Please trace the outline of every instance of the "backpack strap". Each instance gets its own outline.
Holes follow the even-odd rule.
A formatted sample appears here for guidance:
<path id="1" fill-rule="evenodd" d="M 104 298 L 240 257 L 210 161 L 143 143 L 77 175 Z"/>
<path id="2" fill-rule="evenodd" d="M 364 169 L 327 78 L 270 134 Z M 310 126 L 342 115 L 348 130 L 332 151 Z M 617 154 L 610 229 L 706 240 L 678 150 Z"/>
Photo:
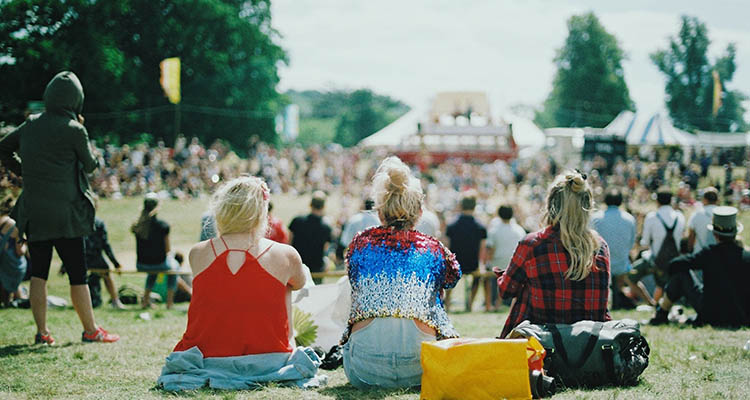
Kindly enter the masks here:
<path id="1" fill-rule="evenodd" d="M 673 233 L 675 229 L 678 222 L 678 218 L 676 217 L 675 216 L 675 220 L 671 228 L 667 226 L 667 225 L 664 220 L 660 217 L 658 213 L 655 213 L 656 216 L 662 224 L 665 229 L 666 229 L 668 234 Z"/>

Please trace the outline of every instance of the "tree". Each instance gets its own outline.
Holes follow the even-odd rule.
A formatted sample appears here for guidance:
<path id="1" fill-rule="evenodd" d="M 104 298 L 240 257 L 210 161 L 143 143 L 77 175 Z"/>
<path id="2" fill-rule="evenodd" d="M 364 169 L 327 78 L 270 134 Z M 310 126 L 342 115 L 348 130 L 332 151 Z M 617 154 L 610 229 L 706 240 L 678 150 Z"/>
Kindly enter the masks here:
<path id="1" fill-rule="evenodd" d="M 545 127 L 556 126 L 586 126 L 601 127 L 607 124 L 621 111 L 634 109 L 624 77 L 623 69 L 621 64 L 624 56 L 615 36 L 607 32 L 593 13 L 570 17 L 567 24 L 569 33 L 564 45 L 557 52 L 554 62 L 557 68 L 552 90 L 544 103 L 544 109 L 537 113 L 535 120 L 538 124 Z"/>
<path id="2" fill-rule="evenodd" d="M 300 134 L 297 141 L 305 145 L 313 143 L 324 144 L 333 141 L 346 146 L 351 146 L 390 123 L 408 111 L 409 107 L 402 102 L 383 95 L 379 95 L 367 89 L 361 89 L 353 91 L 342 90 L 320 91 L 311 90 L 301 91 L 290 90 L 284 94 L 289 101 L 300 106 Z"/>
<path id="3" fill-rule="evenodd" d="M 684 129 L 696 129 L 712 131 L 734 131 L 747 129 L 747 123 L 743 120 L 744 110 L 740 102 L 746 98 L 741 92 L 728 90 L 726 84 L 731 81 L 736 68 L 735 61 L 736 47 L 732 42 L 728 45 L 725 53 L 711 64 L 708 58 L 707 53 L 710 42 L 706 26 L 695 17 L 683 16 L 680 30 L 677 37 L 670 37 L 668 48 L 659 50 L 650 55 L 657 68 L 666 76 L 666 104 L 675 125 Z M 714 115 L 714 72 L 717 72 L 721 88 L 721 106 Z"/>
<path id="4" fill-rule="evenodd" d="M 208 142 L 218 138 L 226 139 L 236 148 L 243 151 L 248 137 L 256 134 L 268 142 L 275 139 L 273 118 L 279 108 L 281 99 L 275 88 L 279 80 L 277 66 L 286 61 L 286 53 L 275 43 L 279 35 L 272 29 L 269 0 L 110 0 L 106 1 L 72 0 L 64 2 L 53 0 L 0 0 L 0 73 L 8 83 L 0 95 L 0 118 L 13 122 L 20 122 L 27 100 L 40 100 L 47 80 L 61 70 L 72 70 L 81 77 L 86 95 L 84 110 L 93 137 L 109 135 L 126 142 L 146 131 L 171 143 L 174 130 L 174 108 L 164 97 L 159 82 L 161 59 L 179 56 L 181 60 L 182 116 L 181 132 Z"/>

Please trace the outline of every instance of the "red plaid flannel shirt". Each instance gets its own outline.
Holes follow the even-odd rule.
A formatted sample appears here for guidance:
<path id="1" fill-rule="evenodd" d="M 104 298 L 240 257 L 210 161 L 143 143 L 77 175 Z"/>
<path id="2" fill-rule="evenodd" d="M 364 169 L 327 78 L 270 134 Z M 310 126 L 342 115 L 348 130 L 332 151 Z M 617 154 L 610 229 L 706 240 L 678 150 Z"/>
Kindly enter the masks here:
<path id="1" fill-rule="evenodd" d="M 519 242 L 509 266 L 498 279 L 499 293 L 504 298 L 516 297 L 500 337 L 505 337 L 516 326 L 525 320 L 535 323 L 563 323 L 568 324 L 583 320 L 606 321 L 611 319 L 607 308 L 610 274 L 609 249 L 605 241 L 600 238 L 601 246 L 595 256 L 595 267 L 587 277 L 580 281 L 571 281 L 564 276 L 568 268 L 568 252 L 564 249 L 560 236 L 559 227 L 548 227 L 540 231 L 529 234 Z"/>

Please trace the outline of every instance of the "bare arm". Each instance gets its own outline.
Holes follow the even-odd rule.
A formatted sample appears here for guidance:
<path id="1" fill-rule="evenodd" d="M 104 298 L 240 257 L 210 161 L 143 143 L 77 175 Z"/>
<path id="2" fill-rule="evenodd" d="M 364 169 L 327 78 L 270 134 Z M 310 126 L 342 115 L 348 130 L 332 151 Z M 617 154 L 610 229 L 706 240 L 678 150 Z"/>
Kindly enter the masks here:
<path id="1" fill-rule="evenodd" d="M 693 252 L 696 239 L 696 232 L 691 228 L 688 233 L 688 252 L 691 253 Z"/>
<path id="2" fill-rule="evenodd" d="M 485 264 L 489 264 L 494 257 L 494 255 L 495 249 L 492 247 L 488 247 L 490 246 L 486 247 L 485 260 Z"/>
<path id="3" fill-rule="evenodd" d="M 489 260 L 487 257 L 486 239 L 480 240 L 479 257 L 480 262 L 479 269 L 481 273 L 487 272 L 486 271 L 485 263 Z"/>
<path id="4" fill-rule="evenodd" d="M 288 247 L 288 258 L 289 266 L 291 270 L 291 275 L 287 283 L 292 290 L 298 290 L 305 286 L 306 281 L 306 277 L 303 268 L 305 268 L 302 263 L 301 257 L 295 249 Z"/>
<path id="5" fill-rule="evenodd" d="M 27 249 L 25 242 L 19 238 L 18 231 L 18 229 L 14 227 L 13 230 L 12 234 L 9 236 L 12 237 L 15 241 L 15 249 L 16 255 L 20 257 L 21 256 L 26 253 L 26 249 Z"/>

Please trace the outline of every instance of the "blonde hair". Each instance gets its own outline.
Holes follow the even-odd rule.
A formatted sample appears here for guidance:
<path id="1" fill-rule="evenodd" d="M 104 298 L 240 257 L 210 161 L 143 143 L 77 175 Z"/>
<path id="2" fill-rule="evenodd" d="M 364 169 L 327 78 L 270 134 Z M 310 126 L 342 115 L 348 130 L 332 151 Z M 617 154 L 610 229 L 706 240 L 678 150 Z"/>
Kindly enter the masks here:
<path id="1" fill-rule="evenodd" d="M 591 187 L 586 180 L 586 176 L 577 171 L 569 171 L 556 177 L 549 191 L 547 198 L 547 205 L 544 217 L 545 223 L 552 226 L 559 225 L 562 244 L 569 254 L 570 261 L 568 270 L 565 275 L 567 279 L 578 281 L 585 279 L 594 267 L 594 256 L 600 245 L 595 234 L 589 227 L 590 214 L 594 205 Z"/>
<path id="2" fill-rule="evenodd" d="M 261 178 L 250 176 L 243 176 L 229 181 L 218 188 L 212 197 L 210 208 L 216 220 L 216 227 L 219 234 L 246 233 L 252 233 L 256 240 L 260 240 L 265 235 L 268 225 L 269 190 L 266 184 Z"/>
<path id="3" fill-rule="evenodd" d="M 390 226 L 400 229 L 410 229 L 416 224 L 421 212 L 423 193 L 419 180 L 411 174 L 410 170 L 398 157 L 392 156 L 382 161 L 373 178 L 373 196 L 375 200 L 375 209 L 379 212 L 384 226 Z"/>

